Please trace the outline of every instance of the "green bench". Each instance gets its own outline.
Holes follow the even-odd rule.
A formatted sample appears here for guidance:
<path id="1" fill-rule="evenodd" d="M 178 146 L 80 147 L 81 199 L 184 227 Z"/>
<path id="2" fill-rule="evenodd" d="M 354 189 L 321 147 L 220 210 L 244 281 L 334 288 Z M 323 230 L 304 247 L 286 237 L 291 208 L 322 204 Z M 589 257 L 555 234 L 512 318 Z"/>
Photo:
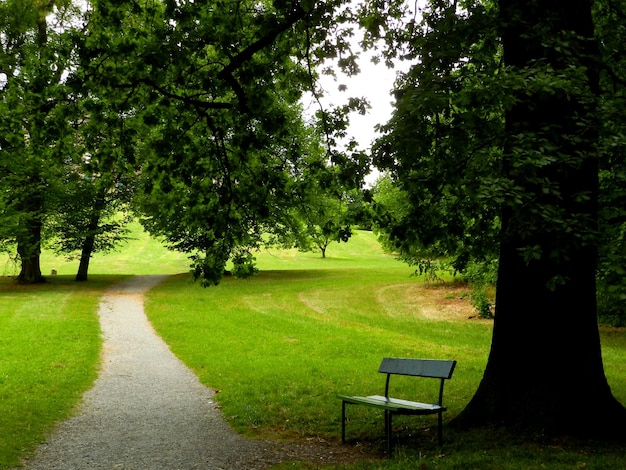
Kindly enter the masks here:
<path id="1" fill-rule="evenodd" d="M 442 428 L 442 413 L 447 410 L 443 405 L 443 394 L 445 380 L 450 379 L 456 366 L 456 361 L 448 360 L 414 359 L 384 358 L 379 368 L 379 372 L 386 374 L 386 382 L 384 396 L 379 395 L 365 396 L 338 396 L 342 401 L 342 442 L 345 444 L 346 405 L 363 405 L 384 410 L 386 440 L 388 456 L 391 456 L 392 415 L 438 415 L 438 438 L 439 446 L 443 445 Z M 399 375 L 432 378 L 440 380 L 438 399 L 435 403 L 424 403 L 389 397 L 389 387 L 391 375 Z"/>

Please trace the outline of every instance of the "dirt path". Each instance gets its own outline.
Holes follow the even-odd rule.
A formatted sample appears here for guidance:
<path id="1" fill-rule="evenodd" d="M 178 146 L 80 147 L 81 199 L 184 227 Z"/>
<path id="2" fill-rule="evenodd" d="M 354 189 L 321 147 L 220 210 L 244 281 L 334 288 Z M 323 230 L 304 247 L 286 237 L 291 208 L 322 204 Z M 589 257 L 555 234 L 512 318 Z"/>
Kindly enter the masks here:
<path id="1" fill-rule="evenodd" d="M 143 293 L 160 283 L 167 276 L 138 276 L 112 287 L 101 299 L 99 314 L 104 340 L 101 372 L 92 389 L 86 393 L 76 416 L 62 423 L 45 444 L 40 445 L 34 457 L 24 465 L 27 470 L 44 469 L 74 470 L 91 469 L 262 469 L 279 462 L 289 460 L 305 460 L 321 463 L 354 461 L 359 457 L 354 449 L 325 443 L 281 443 L 246 439 L 233 432 L 225 422 L 213 398 L 214 393 L 202 385 L 191 371 L 174 356 L 149 323 L 143 311 Z"/>

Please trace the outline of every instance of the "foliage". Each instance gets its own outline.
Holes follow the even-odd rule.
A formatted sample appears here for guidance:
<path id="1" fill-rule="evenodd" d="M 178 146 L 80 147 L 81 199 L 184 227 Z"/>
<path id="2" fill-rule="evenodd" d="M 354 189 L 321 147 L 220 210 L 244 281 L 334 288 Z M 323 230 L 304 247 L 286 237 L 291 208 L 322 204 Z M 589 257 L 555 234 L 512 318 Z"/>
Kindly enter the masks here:
<path id="1" fill-rule="evenodd" d="M 302 251 L 310 251 L 319 250 L 324 259 L 326 256 L 326 250 L 331 242 L 347 242 L 352 234 L 350 225 L 352 221 L 348 209 L 351 197 L 357 190 L 350 192 L 342 185 L 337 167 L 326 165 L 323 160 L 324 154 L 318 151 L 317 156 L 309 159 L 301 171 L 297 181 L 299 188 L 293 210 L 294 219 L 299 226 L 295 227 L 296 237 L 295 246 Z"/>
<path id="2" fill-rule="evenodd" d="M 397 225 L 410 211 L 410 206 L 407 193 L 394 183 L 391 177 L 388 173 L 383 173 L 376 181 L 372 189 L 373 229 L 376 234 L 381 245 L 388 251 L 394 251 L 396 248 L 387 234 L 386 229 L 388 227 Z M 406 252 L 400 251 L 400 256 L 404 256 Z"/>
<path id="3" fill-rule="evenodd" d="M 232 275 L 239 278 L 248 278 L 258 273 L 259 270 L 256 267 L 254 263 L 256 259 L 249 251 L 240 251 L 236 252 L 232 258 L 233 267 L 232 271 Z"/>
<path id="4" fill-rule="evenodd" d="M 503 113 L 516 99 L 516 94 L 551 93 L 560 87 L 577 89 L 577 72 L 572 69 L 571 78 L 555 77 L 550 68 L 538 62 L 535 69 L 512 71 L 503 67 L 496 6 L 489 2 L 433 2 L 423 12 L 423 21 L 419 23 L 399 8 L 385 20 L 377 9 L 366 12 L 377 27 L 370 27 L 371 40 L 378 38 L 383 30 L 396 42 L 387 45 L 386 58 L 421 59 L 398 82 L 396 113 L 391 121 L 381 128 L 385 134 L 374 150 L 376 164 L 386 169 L 404 195 L 407 207 L 414 207 L 396 219 L 379 218 L 379 229 L 384 244 L 397 251 L 409 263 L 440 256 L 451 256 L 454 268 L 462 272 L 473 263 L 489 263 L 498 253 L 499 211 L 503 204 L 519 208 L 529 204 L 528 196 L 502 177 L 500 156 L 504 141 Z M 600 173 L 600 254 L 598 276 L 598 309 L 603 320 L 619 324 L 624 320 L 623 301 L 626 296 L 622 273 L 625 264 L 623 238 L 624 138 L 623 127 L 623 65 L 621 56 L 624 10 L 613 2 L 596 2 L 594 14 L 597 36 L 603 46 L 598 71 L 601 75 L 601 136 L 598 146 Z M 545 154 L 554 149 L 539 135 L 526 135 L 518 141 L 527 157 L 518 157 L 519 167 L 529 175 L 554 162 Z M 582 222 L 555 211 L 549 203 L 526 215 L 518 231 L 536 218 L 538 224 L 567 232 Z M 559 192 L 538 177 L 536 182 L 537 192 L 549 195 Z M 538 255 L 536 245 L 525 248 L 525 256 L 529 260 Z M 445 35 L 448 48 L 438 47 Z M 389 193 L 388 185 L 380 188 Z"/>
<path id="5" fill-rule="evenodd" d="M 86 76 L 85 70 L 81 67 L 70 76 L 73 95 L 76 101 L 73 118 L 76 128 L 75 152 L 81 157 L 65 175 L 65 184 L 73 190 L 66 192 L 61 200 L 59 214 L 50 221 L 48 228 L 54 249 L 71 257 L 79 256 L 89 259 L 94 253 L 111 251 L 125 239 L 132 201 L 136 190 L 137 174 L 140 168 L 136 158 L 139 143 L 136 137 L 146 131 L 138 122 L 119 112 L 119 100 L 106 96 L 105 91 Z"/>
<path id="6" fill-rule="evenodd" d="M 303 120 L 299 102 L 303 92 L 315 81 L 314 66 L 329 57 L 336 56 L 349 69 L 354 61 L 346 41 L 349 30 L 341 26 L 348 13 L 333 14 L 341 2 L 310 3 L 254 2 L 217 3 L 210 9 L 202 2 L 115 2 L 100 0 L 94 3 L 90 18 L 90 29 L 82 55 L 90 70 L 88 74 L 102 86 L 121 93 L 120 110 L 146 126 L 146 133 L 140 137 L 140 195 L 136 200 L 136 209 L 142 213 L 145 225 L 152 233 L 164 236 L 173 247 L 192 256 L 194 275 L 206 284 L 219 283 L 226 262 L 240 251 L 249 251 L 264 243 L 265 237 L 282 242 L 293 238 L 295 224 L 291 210 L 303 187 L 296 183 L 307 163 L 310 134 Z M 327 123 L 332 119 L 343 119 L 348 109 L 321 115 L 330 142 L 334 131 Z M 348 167 L 352 157 L 336 155 L 330 145 L 326 158 L 342 160 L 338 167 Z M 360 102 L 354 101 L 351 107 L 360 107 Z"/>
<path id="7" fill-rule="evenodd" d="M 352 35 L 351 9 L 342 9 L 345 0 L 326 2 L 229 2 L 206 8 L 205 2 L 146 2 L 95 0 L 87 4 L 65 0 L 46 2 L 3 2 L 3 45 L 0 81 L 3 85 L 3 120 L 2 165 L 9 177 L 3 177 L 2 245 L 31 261 L 35 279 L 41 279 L 38 262 L 42 238 L 52 237 L 55 246 L 70 253 L 81 250 L 81 270 L 96 250 L 109 249 L 123 237 L 123 228 L 113 216 L 131 203 L 153 233 L 167 237 L 171 245 L 193 257 L 195 273 L 207 283 L 219 282 L 225 262 L 235 253 L 258 247 L 266 234 L 282 243 L 294 238 L 293 202 L 305 187 L 296 183 L 307 159 L 310 136 L 298 103 L 305 89 L 318 94 L 316 66 L 331 58 L 350 74 L 358 69 L 348 38 Z M 364 110 L 365 102 L 354 97 L 347 106 L 317 113 L 328 144 L 324 158 L 332 164 L 343 181 L 357 187 L 366 171 L 363 154 L 346 155 L 335 151 L 336 138 L 345 136 L 347 112 Z M 38 137 L 24 123 L 37 120 Z"/>
<path id="8" fill-rule="evenodd" d="M 393 24 L 386 24 L 406 49 L 403 57 L 409 59 L 420 57 L 406 74 L 399 77 L 396 92 L 396 109 L 389 123 L 381 127 L 383 135 L 374 148 L 374 162 L 386 172 L 398 189 L 392 190 L 404 200 L 402 209 L 383 214 L 379 229 L 384 232 L 385 244 L 394 247 L 407 261 L 450 256 L 454 270 L 462 271 L 470 260 L 481 260 L 493 253 L 499 226 L 498 211 L 491 201 L 494 196 L 506 194 L 497 178 L 503 131 L 502 106 L 503 94 L 494 90 L 502 90 L 506 80 L 500 70 L 498 38 L 493 19 L 494 8 L 478 2 L 465 2 L 463 10 L 457 11 L 454 4 L 439 3 L 422 12 L 423 21 L 410 20 L 402 26 L 404 33 Z M 389 192 L 389 182 L 378 191 Z M 437 47 L 444 38 L 448 48 Z M 391 47 L 390 53 L 397 54 Z"/>
<path id="9" fill-rule="evenodd" d="M 81 252 L 81 265 L 89 260 L 93 252 L 110 249 L 123 238 L 123 223 L 115 214 L 128 204 L 132 179 L 119 157 L 128 157 L 128 128 L 100 89 L 89 88 L 80 59 L 79 52 L 84 36 L 84 4 L 67 0 L 48 1 L 6 2 L 0 6 L 5 11 L 0 28 L 3 38 L 0 73 L 3 140 L 0 146 L 0 163 L 4 171 L 0 182 L 5 190 L 0 204 L 3 230 L 0 239 L 8 251 L 16 248 L 23 268 L 19 278 L 27 283 L 42 280 L 39 264 L 39 257 L 42 244 L 48 244 L 71 257 L 77 251 Z"/>
<path id="10" fill-rule="evenodd" d="M 43 226 L 50 214 L 57 210 L 57 199 L 67 188 L 63 183 L 66 166 L 75 160 L 73 149 L 73 131 L 68 117 L 72 106 L 64 76 L 73 66 L 72 36 L 67 25 L 75 13 L 70 1 L 46 2 L 30 1 L 4 1 L 0 6 L 0 30 L 1 38 L 0 65 L 0 136 L 0 189 L 1 243 L 5 246 L 16 246 L 22 267 L 19 279 L 24 282 L 41 282 L 39 259 Z M 47 21 L 57 21 L 54 28 Z M 55 5 L 57 14 L 50 16 Z"/>
<path id="11" fill-rule="evenodd" d="M 481 318 L 493 318 L 495 304 L 495 300 L 493 292 L 497 283 L 498 267 L 498 261 L 496 257 L 494 259 L 478 263 L 470 262 L 461 276 L 462 280 L 468 282 L 470 289 L 469 298 Z"/>
<path id="12" fill-rule="evenodd" d="M 626 136 L 623 129 L 626 125 L 623 109 L 625 105 L 626 67 L 624 55 L 619 52 L 623 49 L 624 42 L 626 10 L 622 3 L 607 1 L 594 2 L 594 14 L 597 34 L 602 40 L 601 58 L 602 68 L 600 73 L 603 92 L 601 104 L 601 120 L 603 124 L 599 146 L 602 153 L 600 160 L 600 225 L 599 230 L 603 237 L 600 252 L 598 276 L 598 309 L 601 320 L 609 323 L 622 325 L 626 323 L 626 310 L 624 300 L 626 296 L 626 286 L 624 274 L 626 263 L 626 248 L 624 236 L 626 215 L 624 211 L 626 204 Z"/>
<path id="13" fill-rule="evenodd" d="M 394 227 L 403 217 L 407 217 L 411 208 L 407 192 L 394 184 L 389 174 L 383 174 L 377 181 L 373 189 L 373 204 L 376 215 L 374 219 L 374 229 L 383 247 L 389 252 L 394 252 L 399 247 L 390 240 L 388 233 L 389 227 Z M 411 245 L 402 245 L 397 257 L 407 264 L 416 268 L 415 273 L 430 282 L 439 281 L 446 274 L 458 274 L 446 258 L 450 254 L 440 245 L 439 240 L 435 240 L 431 246 L 425 246 L 418 239 Z M 471 291 L 468 295 L 478 314 L 482 318 L 493 318 L 493 300 L 487 292 L 495 285 L 497 278 L 497 259 L 479 261 L 468 261 L 461 273 L 461 279 L 469 283 Z"/>

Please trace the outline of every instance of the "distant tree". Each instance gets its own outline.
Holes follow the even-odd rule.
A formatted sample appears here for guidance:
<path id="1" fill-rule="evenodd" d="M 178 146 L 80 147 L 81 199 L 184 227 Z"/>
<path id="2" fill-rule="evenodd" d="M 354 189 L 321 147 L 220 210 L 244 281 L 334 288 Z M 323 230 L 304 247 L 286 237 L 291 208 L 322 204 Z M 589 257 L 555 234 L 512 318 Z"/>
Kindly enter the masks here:
<path id="1" fill-rule="evenodd" d="M 330 194 L 319 192 L 308 196 L 306 201 L 297 209 L 303 228 L 297 242 L 297 247 L 303 251 L 319 250 L 323 259 L 326 257 L 326 251 L 331 242 L 347 242 L 352 234 L 351 226 L 348 222 L 347 204 L 344 194 Z"/>
<path id="2" fill-rule="evenodd" d="M 52 247 L 58 253 L 72 259 L 79 259 L 76 281 L 87 281 L 91 256 L 96 252 L 105 253 L 112 250 L 126 239 L 126 225 L 132 217 L 132 208 L 140 167 L 137 161 L 137 148 L 141 141 L 138 136 L 147 131 L 138 120 L 129 118 L 119 111 L 120 98 L 108 96 L 106 91 L 93 86 L 90 80 L 82 74 L 82 70 L 77 70 L 70 79 L 77 101 L 72 119 L 76 132 L 75 150 L 81 157 L 76 164 L 66 170 L 65 181 L 68 191 L 60 198 L 57 213 L 48 221 L 47 228 Z"/>
<path id="3" fill-rule="evenodd" d="M 73 190 L 60 197 L 57 213 L 50 217 L 46 225 L 48 244 L 56 253 L 69 259 L 79 259 L 79 264 L 75 281 L 87 281 L 91 257 L 95 253 L 107 253 L 127 239 L 127 231 L 126 226 L 132 217 L 131 206 L 134 183 L 128 176 L 110 171 L 103 173 L 96 171 L 98 164 L 89 157 L 78 172 L 68 174 L 68 184 Z"/>
<path id="4" fill-rule="evenodd" d="M 308 130 L 308 142 L 304 149 L 306 153 L 301 166 L 294 174 L 294 198 L 291 211 L 294 222 L 293 230 L 295 239 L 294 244 L 300 251 L 319 251 L 322 257 L 326 258 L 326 250 L 331 242 L 347 242 L 352 234 L 348 210 L 348 188 L 344 187 L 340 174 L 340 168 L 326 161 L 326 153 L 319 139 L 313 130 Z"/>

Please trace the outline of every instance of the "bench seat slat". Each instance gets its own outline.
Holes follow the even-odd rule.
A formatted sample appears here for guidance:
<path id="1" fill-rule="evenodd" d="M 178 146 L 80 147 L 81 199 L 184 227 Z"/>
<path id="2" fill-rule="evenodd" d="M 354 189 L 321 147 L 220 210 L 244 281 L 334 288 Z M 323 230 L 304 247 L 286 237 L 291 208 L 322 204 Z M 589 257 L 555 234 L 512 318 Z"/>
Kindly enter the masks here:
<path id="1" fill-rule="evenodd" d="M 370 406 L 386 409 L 398 412 L 403 411 L 409 411 L 422 414 L 436 413 L 440 411 L 445 411 L 445 408 L 437 404 L 430 404 L 411 401 L 394 398 L 388 398 L 378 395 L 364 397 L 358 396 L 344 396 L 340 395 L 339 398 L 346 402 L 356 404 L 366 404 Z"/>

